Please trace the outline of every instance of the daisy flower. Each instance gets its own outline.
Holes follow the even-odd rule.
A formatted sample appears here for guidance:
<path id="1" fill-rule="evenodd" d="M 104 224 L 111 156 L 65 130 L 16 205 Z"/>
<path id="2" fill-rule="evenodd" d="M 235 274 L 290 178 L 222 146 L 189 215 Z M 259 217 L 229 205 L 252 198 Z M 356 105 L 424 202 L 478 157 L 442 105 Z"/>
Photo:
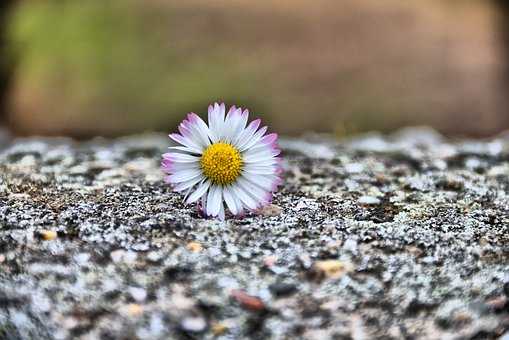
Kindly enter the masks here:
<path id="1" fill-rule="evenodd" d="M 260 128 L 261 119 L 257 119 L 248 124 L 248 111 L 232 106 L 225 117 L 225 105 L 216 103 L 208 107 L 208 126 L 196 113 L 190 113 L 178 127 L 179 133 L 170 134 L 169 137 L 180 145 L 171 147 L 171 152 L 163 154 L 162 169 L 167 175 L 165 181 L 172 185 L 174 190 L 185 194 L 185 201 L 189 204 L 197 202 L 207 216 L 217 216 L 221 219 L 225 219 L 225 205 L 233 215 L 241 215 L 245 209 L 253 211 L 270 203 L 273 193 L 281 182 L 280 174 L 281 170 L 279 157 L 280 151 L 277 144 L 277 133 L 266 134 L 267 126 Z"/>

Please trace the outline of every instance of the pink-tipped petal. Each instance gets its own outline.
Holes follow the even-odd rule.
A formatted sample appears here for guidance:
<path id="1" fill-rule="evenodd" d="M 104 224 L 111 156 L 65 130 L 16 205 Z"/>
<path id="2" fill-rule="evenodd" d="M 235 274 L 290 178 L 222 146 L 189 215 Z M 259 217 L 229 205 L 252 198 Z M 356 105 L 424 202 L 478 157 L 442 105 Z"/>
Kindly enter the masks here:
<path id="1" fill-rule="evenodd" d="M 161 160 L 161 166 L 164 172 L 165 171 L 171 171 L 171 170 L 173 163 L 170 159 L 166 159 L 163 158 L 162 162 Z"/>
<path id="2" fill-rule="evenodd" d="M 277 133 L 272 133 L 265 136 L 261 139 L 261 142 L 265 144 L 271 144 L 275 142 L 278 138 L 278 137 Z"/>
<path id="3" fill-rule="evenodd" d="M 235 105 L 233 105 L 233 107 L 232 105 L 228 111 L 228 114 L 233 114 L 236 110 L 237 112 L 237 109 Z"/>

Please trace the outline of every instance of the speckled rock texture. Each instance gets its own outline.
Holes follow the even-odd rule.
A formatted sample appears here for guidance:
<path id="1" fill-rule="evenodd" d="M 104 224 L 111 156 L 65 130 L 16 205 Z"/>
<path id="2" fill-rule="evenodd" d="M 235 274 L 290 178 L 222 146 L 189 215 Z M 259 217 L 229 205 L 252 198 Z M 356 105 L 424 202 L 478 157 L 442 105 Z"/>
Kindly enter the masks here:
<path id="1" fill-rule="evenodd" d="M 78 143 L 68 139 L 17 139 L 0 151 L 0 339 L 426 339 L 509 339 L 509 135 L 502 135 L 489 140 L 448 140 L 428 128 L 405 129 L 389 136 L 372 134 L 341 141 L 316 136 L 282 140 L 285 182 L 271 206 L 255 214 L 222 222 L 201 217 L 195 207 L 188 207 L 164 184 L 158 161 L 170 142 L 163 135 L 146 135 Z"/>

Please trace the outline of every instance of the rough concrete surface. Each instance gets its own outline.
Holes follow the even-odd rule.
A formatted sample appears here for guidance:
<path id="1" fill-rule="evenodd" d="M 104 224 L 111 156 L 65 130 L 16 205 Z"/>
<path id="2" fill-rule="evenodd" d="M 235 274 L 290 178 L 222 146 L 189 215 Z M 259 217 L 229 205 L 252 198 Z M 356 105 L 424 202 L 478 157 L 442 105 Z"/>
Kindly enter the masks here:
<path id="1" fill-rule="evenodd" d="M 194 207 L 188 207 L 163 182 L 158 162 L 169 143 L 164 135 L 146 135 L 110 140 L 99 139 L 80 143 L 67 139 L 16 139 L 0 151 L 0 338 L 5 339 L 351 339 L 509 339 L 509 136 L 502 135 L 489 140 L 448 140 L 428 128 L 406 129 L 386 137 L 374 133 L 339 142 L 318 136 L 282 140 L 285 182 L 271 206 L 256 214 L 223 222 L 201 217 Z"/>

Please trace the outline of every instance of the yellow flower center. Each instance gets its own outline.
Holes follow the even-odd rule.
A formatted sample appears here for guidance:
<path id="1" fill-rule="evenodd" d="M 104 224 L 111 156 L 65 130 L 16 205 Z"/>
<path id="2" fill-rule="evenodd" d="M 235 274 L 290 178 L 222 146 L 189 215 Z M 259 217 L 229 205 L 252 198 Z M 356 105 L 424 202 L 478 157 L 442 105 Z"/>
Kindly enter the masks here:
<path id="1" fill-rule="evenodd" d="M 209 146 L 204 152 L 201 158 L 200 162 L 203 174 L 215 184 L 227 185 L 232 183 L 237 179 L 241 172 L 243 164 L 242 158 L 240 152 L 230 144 L 222 142 L 218 142 Z"/>

